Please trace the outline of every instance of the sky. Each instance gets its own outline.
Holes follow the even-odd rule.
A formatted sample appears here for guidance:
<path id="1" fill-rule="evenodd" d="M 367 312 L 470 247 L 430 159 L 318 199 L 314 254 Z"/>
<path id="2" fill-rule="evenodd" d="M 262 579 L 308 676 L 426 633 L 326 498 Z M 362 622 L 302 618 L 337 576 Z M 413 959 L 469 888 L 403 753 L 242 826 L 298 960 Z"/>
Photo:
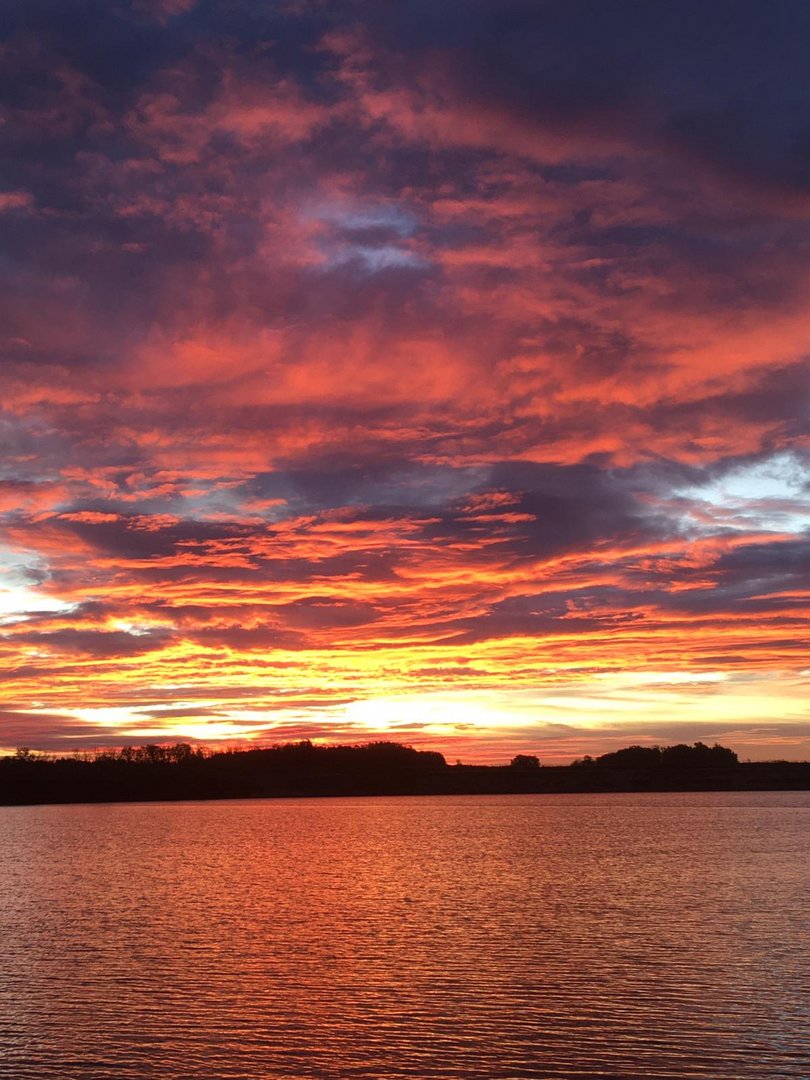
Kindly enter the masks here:
<path id="1" fill-rule="evenodd" d="M 723 742 L 745 758 L 809 758 L 810 398 L 810 8 L 804 0 L 438 0 L 389 3 L 384 0 L 4 0 L 0 21 L 0 747 L 62 752 L 145 742 L 257 743 L 392 739 L 466 761 L 500 763 L 527 751 L 552 764 L 634 743 Z"/>

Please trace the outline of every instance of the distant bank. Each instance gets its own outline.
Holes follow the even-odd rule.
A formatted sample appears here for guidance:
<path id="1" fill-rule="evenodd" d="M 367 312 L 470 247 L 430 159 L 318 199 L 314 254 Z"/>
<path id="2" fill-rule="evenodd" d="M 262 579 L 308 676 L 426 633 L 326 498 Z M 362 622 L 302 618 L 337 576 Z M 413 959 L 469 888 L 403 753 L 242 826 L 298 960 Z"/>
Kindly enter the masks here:
<path id="1" fill-rule="evenodd" d="M 810 790 L 810 762 L 740 762 L 731 749 L 701 744 L 662 747 L 631 747 L 593 759 L 586 758 L 567 766 L 543 766 L 534 755 L 518 755 L 508 766 L 449 765 L 441 754 L 383 741 L 359 746 L 319 746 L 302 742 L 268 748 L 219 752 L 196 750 L 187 744 L 125 748 L 88 757 L 48 757 L 22 750 L 0 760 L 0 805 L 60 803 L 326 796 L 426 795 L 684 791 Z"/>

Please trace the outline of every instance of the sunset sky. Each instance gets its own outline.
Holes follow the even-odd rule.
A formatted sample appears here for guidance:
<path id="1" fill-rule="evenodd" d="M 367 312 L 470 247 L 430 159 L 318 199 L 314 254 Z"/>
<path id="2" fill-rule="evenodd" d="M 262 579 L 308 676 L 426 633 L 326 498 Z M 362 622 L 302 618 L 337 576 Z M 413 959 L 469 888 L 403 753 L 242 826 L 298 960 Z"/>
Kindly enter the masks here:
<path id="1" fill-rule="evenodd" d="M 500 762 L 527 751 L 550 763 L 637 742 L 718 741 L 751 758 L 810 758 L 808 391 L 810 387 L 810 4 L 780 0 L 414 0 L 5 0 L 0 11 L 0 351 L 0 747 L 64 751 L 130 743 L 394 739 L 467 761 Z"/>

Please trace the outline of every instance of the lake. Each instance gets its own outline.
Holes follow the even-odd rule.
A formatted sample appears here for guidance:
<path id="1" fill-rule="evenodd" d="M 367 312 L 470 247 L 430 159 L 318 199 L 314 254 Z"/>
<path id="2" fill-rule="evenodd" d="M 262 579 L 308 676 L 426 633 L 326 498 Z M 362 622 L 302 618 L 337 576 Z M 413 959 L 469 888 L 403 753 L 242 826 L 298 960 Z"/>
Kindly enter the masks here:
<path id="1" fill-rule="evenodd" d="M 566 1078 L 730 1078 L 810 1078 L 810 793 L 679 793 L 675 794 L 377 798 L 0 807 L 0 1076 L 5 1080 L 273 1080 L 277 1078 Z"/>

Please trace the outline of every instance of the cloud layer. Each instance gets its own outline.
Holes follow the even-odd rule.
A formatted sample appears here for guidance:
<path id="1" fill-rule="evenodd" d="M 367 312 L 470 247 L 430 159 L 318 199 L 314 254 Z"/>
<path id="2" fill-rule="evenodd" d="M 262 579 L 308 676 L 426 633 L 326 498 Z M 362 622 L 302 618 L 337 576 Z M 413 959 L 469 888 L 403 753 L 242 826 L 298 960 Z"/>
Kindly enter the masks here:
<path id="1" fill-rule="evenodd" d="M 473 759 L 499 760 L 523 748 L 562 758 L 632 739 L 720 736 L 751 757 L 807 756 L 808 386 L 810 247 L 810 90 L 805 71 L 809 16 L 804 3 L 647 3 L 497 2 L 409 4 L 163 0 L 69 3 L 11 0 L 0 17 L 1 96 L 0 427 L 0 655 L 3 669 L 0 744 L 67 748 L 143 739 L 362 738 L 383 733 Z"/>

